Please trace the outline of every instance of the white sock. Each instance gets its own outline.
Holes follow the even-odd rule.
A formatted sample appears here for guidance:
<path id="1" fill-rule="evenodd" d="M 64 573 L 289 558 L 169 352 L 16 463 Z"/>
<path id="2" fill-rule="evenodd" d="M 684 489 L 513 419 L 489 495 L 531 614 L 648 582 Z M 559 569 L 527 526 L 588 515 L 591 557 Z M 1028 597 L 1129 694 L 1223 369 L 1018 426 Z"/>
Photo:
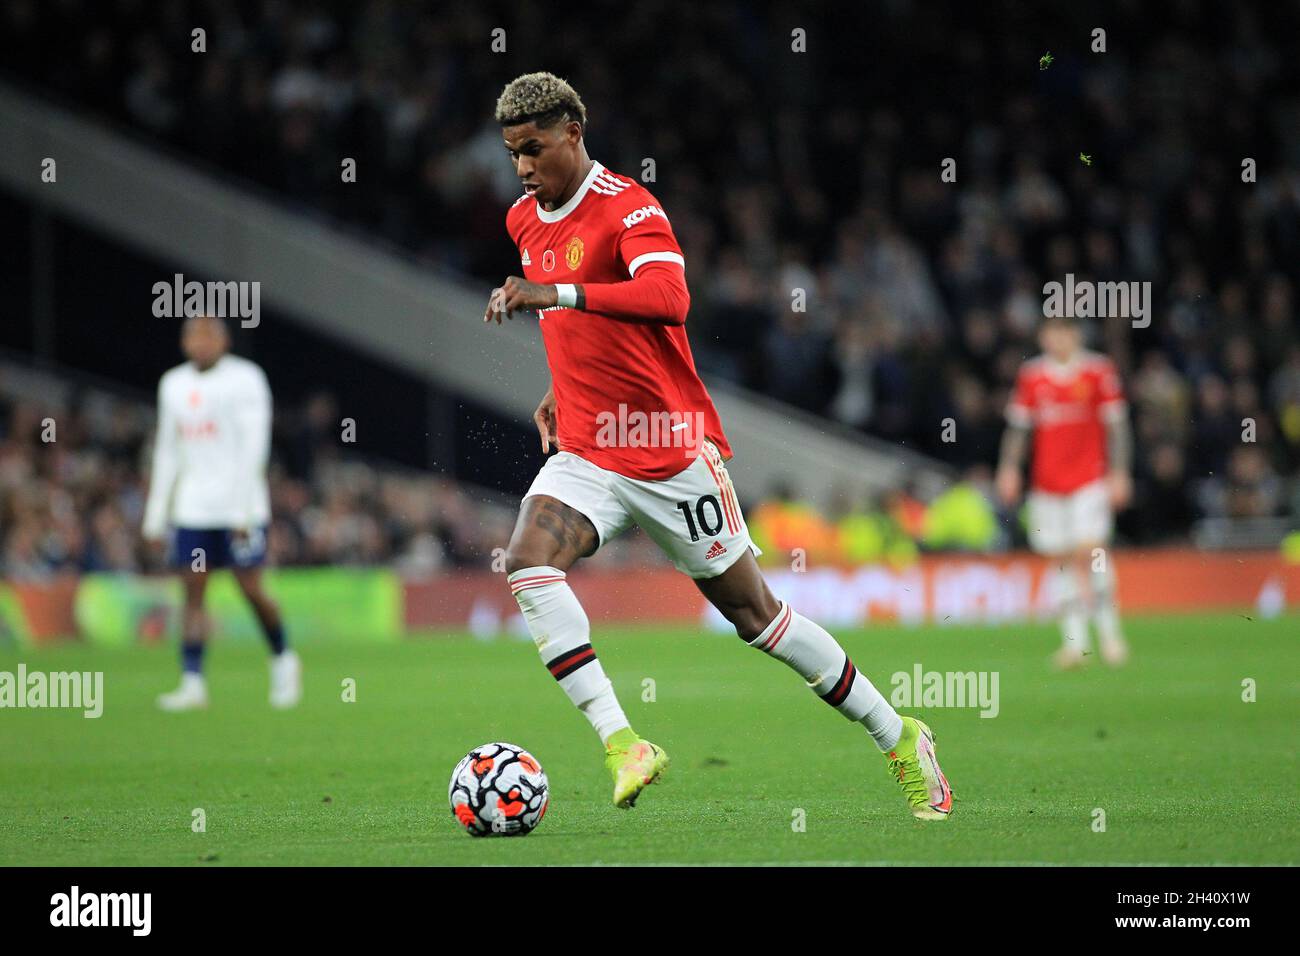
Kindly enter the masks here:
<path id="1" fill-rule="evenodd" d="M 780 611 L 764 631 L 748 644 L 782 661 L 802 676 L 816 694 L 851 720 L 862 722 L 880 749 L 885 752 L 896 744 L 902 732 L 902 719 L 868 679 L 858 671 L 837 641 L 816 623 L 793 611 L 786 602 L 782 602 Z"/>
<path id="2" fill-rule="evenodd" d="M 543 661 L 569 698 L 587 718 L 603 743 L 614 733 L 630 725 L 591 645 L 589 622 L 584 610 L 569 586 L 564 572 L 551 567 L 541 566 L 516 571 L 508 576 L 509 583 Z"/>
<path id="3" fill-rule="evenodd" d="M 1062 566 L 1058 564 L 1054 580 L 1055 597 L 1059 615 L 1063 646 L 1081 653 L 1087 653 L 1090 643 L 1085 604 L 1076 570 L 1068 561 Z"/>
<path id="4" fill-rule="evenodd" d="M 1107 563 L 1100 572 L 1094 567 L 1090 574 L 1091 608 L 1092 618 L 1101 643 L 1111 645 L 1123 643 L 1115 591 L 1116 576 Z"/>

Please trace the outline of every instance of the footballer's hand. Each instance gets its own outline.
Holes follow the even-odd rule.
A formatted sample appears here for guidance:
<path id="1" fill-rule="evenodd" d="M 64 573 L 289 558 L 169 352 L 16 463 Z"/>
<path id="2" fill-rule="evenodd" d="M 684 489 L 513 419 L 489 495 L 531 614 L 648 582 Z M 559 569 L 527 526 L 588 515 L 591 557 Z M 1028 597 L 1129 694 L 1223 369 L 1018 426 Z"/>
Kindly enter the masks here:
<path id="1" fill-rule="evenodd" d="M 1005 506 L 1011 507 L 1019 500 L 1021 492 L 1021 475 L 1018 468 L 1005 467 L 1000 467 L 996 473 L 995 482 L 996 490 L 999 498 Z"/>
<path id="2" fill-rule="evenodd" d="M 1126 472 L 1113 472 L 1108 475 L 1107 483 L 1109 499 L 1111 506 L 1114 510 L 1120 510 L 1128 506 L 1132 498 L 1133 487 L 1130 475 Z"/>
<path id="3" fill-rule="evenodd" d="M 499 325 L 503 311 L 502 307 L 503 287 L 496 287 L 490 295 L 488 304 L 485 310 L 484 321 L 486 323 L 495 319 Z M 512 316 L 507 314 L 506 318 L 512 318 Z"/>
<path id="4" fill-rule="evenodd" d="M 554 285 L 533 283 L 516 276 L 510 276 L 499 289 L 494 290 L 485 313 L 484 322 L 494 319 L 500 324 L 502 313 L 509 319 L 515 311 L 521 311 L 548 308 L 558 304 L 558 291 Z"/>
<path id="5" fill-rule="evenodd" d="M 533 418 L 539 432 L 543 454 L 549 454 L 552 445 L 558 446 L 556 419 L 556 400 L 552 389 L 549 389 L 534 414 Z"/>

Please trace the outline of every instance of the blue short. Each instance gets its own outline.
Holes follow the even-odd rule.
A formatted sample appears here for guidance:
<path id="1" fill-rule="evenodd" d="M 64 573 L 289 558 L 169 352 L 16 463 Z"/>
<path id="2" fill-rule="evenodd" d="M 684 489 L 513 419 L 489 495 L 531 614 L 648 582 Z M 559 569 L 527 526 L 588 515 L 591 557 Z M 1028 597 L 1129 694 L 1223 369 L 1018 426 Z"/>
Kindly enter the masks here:
<path id="1" fill-rule="evenodd" d="M 174 568 L 192 568 L 197 558 L 196 551 L 202 550 L 205 570 L 213 570 L 225 568 L 251 568 L 260 566 L 265 562 L 267 547 L 267 525 L 252 528 L 243 542 L 235 541 L 234 529 L 198 529 L 177 527 L 174 531 L 171 544 L 170 563 Z"/>

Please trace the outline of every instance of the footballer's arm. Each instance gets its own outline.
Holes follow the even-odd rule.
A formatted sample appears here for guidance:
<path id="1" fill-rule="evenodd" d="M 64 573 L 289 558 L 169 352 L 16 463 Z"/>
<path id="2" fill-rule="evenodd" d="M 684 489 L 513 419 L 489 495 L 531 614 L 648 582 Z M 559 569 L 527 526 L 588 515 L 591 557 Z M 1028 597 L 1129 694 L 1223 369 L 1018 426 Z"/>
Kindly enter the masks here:
<path id="1" fill-rule="evenodd" d="M 1126 507 L 1131 499 L 1132 493 L 1131 463 L 1132 453 L 1132 436 L 1129 422 L 1122 405 L 1116 405 L 1114 412 L 1105 416 L 1108 470 L 1107 482 L 1112 508 L 1119 509 Z"/>
<path id="2" fill-rule="evenodd" d="M 494 290 L 484 317 L 485 322 L 495 318 L 499 325 L 502 313 L 511 318 L 514 311 L 562 306 L 592 312 L 620 321 L 671 326 L 685 324 L 690 298 L 681 268 L 671 263 L 655 262 L 642 266 L 634 277 L 624 282 L 549 285 L 534 283 L 516 276 L 509 277 L 498 290 Z"/>
<path id="3" fill-rule="evenodd" d="M 170 505 L 174 487 L 179 473 L 179 454 L 176 437 L 177 423 L 171 407 L 167 400 L 166 377 L 158 387 L 157 410 L 157 425 L 152 458 L 150 484 L 144 514 L 142 533 L 145 539 L 156 544 L 164 540 L 169 519 Z"/>
<path id="4" fill-rule="evenodd" d="M 1000 448 L 998 465 L 995 482 L 998 494 L 1003 503 L 1008 506 L 1013 505 L 1020 497 L 1022 476 L 1021 472 L 1029 442 L 1030 426 L 1016 422 L 1010 422 L 1004 432 Z"/>
<path id="5" fill-rule="evenodd" d="M 254 502 L 264 477 L 269 459 L 272 416 L 272 398 L 269 384 L 262 369 L 249 369 L 235 419 L 235 426 L 239 438 L 238 463 L 240 504 L 239 517 L 235 531 L 239 537 L 245 538 L 255 527 Z"/>

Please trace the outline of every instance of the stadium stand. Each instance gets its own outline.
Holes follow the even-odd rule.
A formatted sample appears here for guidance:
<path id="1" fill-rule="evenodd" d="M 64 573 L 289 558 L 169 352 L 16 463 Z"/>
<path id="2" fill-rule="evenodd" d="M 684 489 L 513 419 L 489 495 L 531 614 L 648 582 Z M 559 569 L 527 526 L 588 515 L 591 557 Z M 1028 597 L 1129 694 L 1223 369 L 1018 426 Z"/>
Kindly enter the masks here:
<path id="1" fill-rule="evenodd" d="M 766 52 L 789 38 L 762 34 L 742 3 L 701 4 L 684 22 L 659 19 L 654 2 L 624 9 L 626 30 L 603 31 L 599 19 L 555 39 L 552 64 L 588 96 L 593 152 L 614 168 L 636 172 L 649 156 L 691 267 L 693 340 L 702 369 L 805 411 L 946 462 L 967 478 L 966 489 L 985 490 L 1013 370 L 1031 352 L 1043 281 L 1063 275 L 1153 282 L 1156 314 L 1149 330 L 1093 322 L 1091 340 L 1118 360 L 1130 396 L 1137 443 L 1137 501 L 1119 523 L 1124 541 L 1148 544 L 1196 537 L 1200 544 L 1272 544 L 1300 514 L 1300 181 L 1297 65 L 1277 39 L 1295 34 L 1295 8 L 1225 8 L 1205 17 L 1174 11 L 1168 30 L 1140 31 L 1148 12 L 1129 3 L 1106 7 L 1112 49 L 1103 58 L 1066 50 L 1040 80 L 1022 32 L 999 34 L 998 18 L 953 7 L 946 30 L 925 40 L 928 12 L 909 2 L 887 5 L 850 63 L 847 45 L 769 77 Z M 460 38 L 487 33 L 494 22 L 538 30 L 537 14 L 460 1 L 421 10 L 375 1 L 344 5 L 283 2 L 170 3 L 161 21 L 135 3 L 12 3 L 4 9 L 0 58 L 26 87 L 75 104 L 195 163 L 257 184 L 293 207 L 354 226 L 438 268 L 496 282 L 514 262 L 501 230 L 502 209 L 518 192 L 489 117 L 493 95 L 517 64 L 459 57 Z M 653 77 L 608 67 L 652 46 L 671 29 L 682 69 Z M 353 190 L 336 189 L 333 155 L 353 155 L 368 173 Z M 189 55 L 189 30 L 200 21 L 222 24 L 204 57 Z M 957 184 L 939 181 L 941 158 L 958 159 Z M 943 443 L 936 422 L 953 418 L 960 441 Z M 1241 183 L 1243 157 L 1257 161 L 1259 182 Z M 808 312 L 790 310 L 790 289 L 807 290 Z M 961 79 L 973 69 L 985 77 L 977 95 Z M 1256 441 L 1239 440 L 1248 420 Z"/>

